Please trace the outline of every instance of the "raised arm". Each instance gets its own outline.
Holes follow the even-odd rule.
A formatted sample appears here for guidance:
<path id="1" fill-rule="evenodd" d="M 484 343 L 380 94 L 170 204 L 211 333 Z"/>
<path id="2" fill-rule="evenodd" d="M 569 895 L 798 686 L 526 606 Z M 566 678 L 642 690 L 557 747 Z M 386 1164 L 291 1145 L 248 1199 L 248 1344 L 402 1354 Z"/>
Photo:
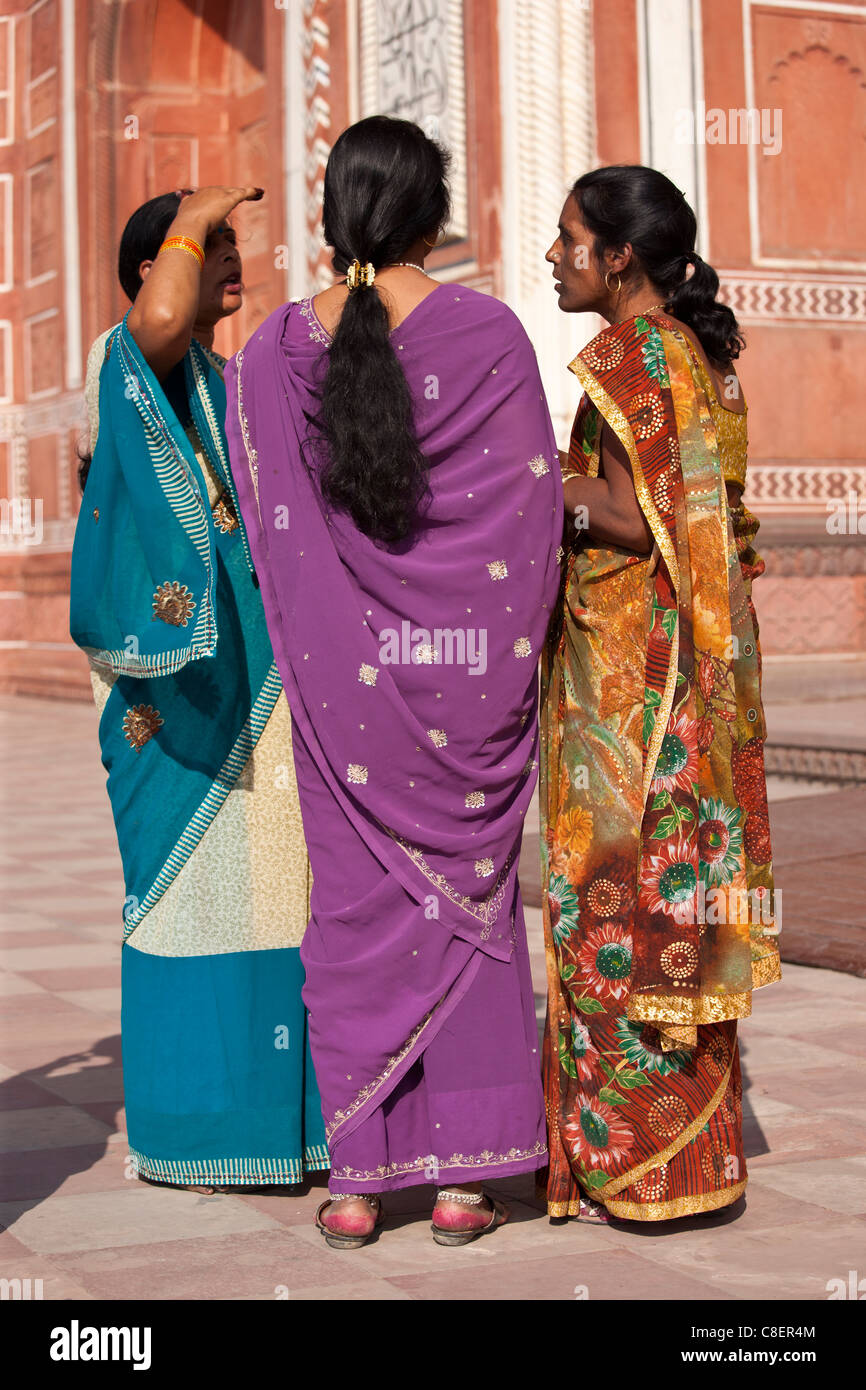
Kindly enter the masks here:
<path id="1" fill-rule="evenodd" d="M 128 316 L 127 327 L 158 380 L 163 380 L 189 349 L 196 325 L 201 294 L 202 264 L 193 249 L 165 249 L 154 260 L 141 262 L 140 272 L 143 282 Z M 203 188 L 184 197 L 165 239 L 186 237 L 206 254 L 208 240 L 240 202 L 262 198 L 263 190 L 255 187 L 215 187 Z"/>

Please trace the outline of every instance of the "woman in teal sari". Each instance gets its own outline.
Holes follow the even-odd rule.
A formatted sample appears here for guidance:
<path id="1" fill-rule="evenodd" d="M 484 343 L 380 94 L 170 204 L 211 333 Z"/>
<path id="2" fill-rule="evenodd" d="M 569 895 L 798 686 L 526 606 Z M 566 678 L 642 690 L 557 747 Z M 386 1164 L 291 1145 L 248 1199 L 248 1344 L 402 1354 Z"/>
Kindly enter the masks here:
<path id="1" fill-rule="evenodd" d="M 307 1043 L 299 948 L 308 918 L 310 881 L 291 750 L 291 719 L 273 657 L 229 467 L 224 432 L 223 359 L 213 351 L 214 326 L 242 304 L 241 263 L 228 215 L 240 201 L 261 196 L 261 189 L 214 188 L 153 199 L 132 215 L 120 243 L 119 278 L 133 305 L 122 322 L 95 342 L 87 365 L 91 452 L 72 557 L 71 633 L 90 659 L 101 747 L 125 877 L 122 1027 L 128 1142 L 140 1176 L 153 1181 L 201 1187 L 299 1183 L 307 1170 L 329 1167 L 320 1104 Z"/>

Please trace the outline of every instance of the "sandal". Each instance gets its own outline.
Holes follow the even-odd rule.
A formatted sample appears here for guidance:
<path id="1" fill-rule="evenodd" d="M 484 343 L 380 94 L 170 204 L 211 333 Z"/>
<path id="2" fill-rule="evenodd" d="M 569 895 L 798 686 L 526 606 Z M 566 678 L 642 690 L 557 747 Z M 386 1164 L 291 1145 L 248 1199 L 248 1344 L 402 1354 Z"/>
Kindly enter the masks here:
<path id="1" fill-rule="evenodd" d="M 483 1226 L 461 1231 L 457 1229 L 437 1226 L 435 1219 L 431 1225 L 434 1241 L 443 1246 L 461 1246 L 469 1243 L 478 1237 L 494 1230 L 508 1221 L 510 1214 L 509 1209 L 496 1198 L 483 1192 L 475 1194 L 443 1189 L 437 1195 L 437 1201 L 455 1201 L 471 1206 L 477 1206 L 486 1200 L 491 1206 L 490 1220 Z"/>
<path id="2" fill-rule="evenodd" d="M 363 1247 L 383 1223 L 385 1216 L 380 1197 L 375 1195 L 348 1193 L 330 1194 L 330 1197 L 318 1207 L 315 1218 L 317 1227 L 322 1231 L 326 1243 L 333 1249 L 355 1249 Z M 329 1229 L 322 1219 L 324 1211 L 334 1203 L 347 1198 L 359 1198 L 373 1207 L 376 1213 L 376 1217 L 373 1228 L 365 1234 L 350 1234 Z"/>
<path id="3" fill-rule="evenodd" d="M 581 1194 L 580 1199 L 580 1208 L 578 1219 L 589 1224 L 610 1224 L 612 1220 L 611 1215 L 603 1205 Z"/>

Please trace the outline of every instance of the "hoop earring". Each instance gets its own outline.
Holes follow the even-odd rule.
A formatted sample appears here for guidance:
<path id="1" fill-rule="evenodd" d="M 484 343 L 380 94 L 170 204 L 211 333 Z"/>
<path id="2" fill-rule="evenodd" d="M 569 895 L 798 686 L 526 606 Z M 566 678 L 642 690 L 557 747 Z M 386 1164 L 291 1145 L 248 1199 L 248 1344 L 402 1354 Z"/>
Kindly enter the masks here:
<path id="1" fill-rule="evenodd" d="M 621 276 L 617 273 L 610 270 L 605 274 L 605 283 L 606 287 L 610 293 L 616 293 L 617 297 L 621 294 L 622 285 Z M 616 274 L 617 284 L 615 292 L 610 283 L 610 277 L 612 274 Z"/>
<path id="2" fill-rule="evenodd" d="M 432 244 L 426 237 L 422 238 L 425 245 L 431 249 L 436 249 L 443 244 L 446 239 L 448 229 L 442 228 L 438 237 Z"/>

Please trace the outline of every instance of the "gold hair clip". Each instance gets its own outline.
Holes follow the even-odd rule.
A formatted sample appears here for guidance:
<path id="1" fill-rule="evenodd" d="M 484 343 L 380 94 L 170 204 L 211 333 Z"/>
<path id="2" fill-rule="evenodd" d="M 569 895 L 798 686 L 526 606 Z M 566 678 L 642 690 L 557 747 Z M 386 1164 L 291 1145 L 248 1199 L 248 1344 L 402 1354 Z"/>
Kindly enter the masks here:
<path id="1" fill-rule="evenodd" d="M 350 291 L 359 287 L 366 288 L 373 286 L 376 272 L 373 264 L 368 261 L 363 267 L 357 258 L 348 266 L 347 277 L 347 284 Z"/>

